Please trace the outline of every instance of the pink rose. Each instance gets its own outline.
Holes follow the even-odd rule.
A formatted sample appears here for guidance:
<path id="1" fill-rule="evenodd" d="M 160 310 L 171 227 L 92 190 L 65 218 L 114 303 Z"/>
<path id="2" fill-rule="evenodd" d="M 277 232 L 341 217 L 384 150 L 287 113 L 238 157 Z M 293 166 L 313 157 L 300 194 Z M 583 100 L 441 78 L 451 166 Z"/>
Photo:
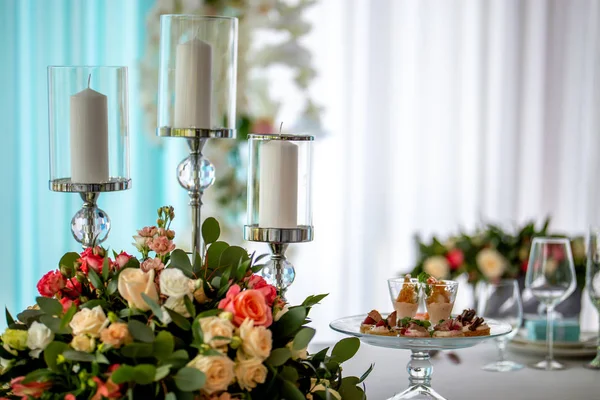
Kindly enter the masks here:
<path id="1" fill-rule="evenodd" d="M 250 132 L 262 134 L 268 134 L 273 133 L 273 123 L 272 119 L 266 118 L 257 118 L 259 119 L 255 120 L 250 131 Z"/>
<path id="2" fill-rule="evenodd" d="M 450 250 L 446 255 L 446 258 L 450 266 L 450 269 L 454 270 L 457 269 L 463 264 L 464 260 L 464 256 L 463 252 L 459 249 L 454 249 Z"/>
<path id="3" fill-rule="evenodd" d="M 146 227 L 142 228 L 144 229 L 138 230 L 138 235 L 142 237 L 151 238 L 155 236 L 157 232 L 157 228 L 153 226 L 151 226 Z"/>
<path id="4" fill-rule="evenodd" d="M 76 398 L 73 394 L 69 393 L 70 394 L 65 395 L 64 400 L 76 400 Z"/>
<path id="5" fill-rule="evenodd" d="M 159 271 L 165 268 L 164 264 L 162 262 L 159 258 L 149 258 L 142 262 L 142 263 L 140 267 L 144 272 L 149 272 L 147 271 L 154 270 Z"/>
<path id="6" fill-rule="evenodd" d="M 102 270 L 104 259 L 102 255 L 101 256 L 102 250 L 100 247 L 93 248 L 95 249 L 89 248 L 85 249 L 81 254 L 81 258 L 77 261 L 81 262 L 80 269 L 87 275 L 89 268 L 92 268 L 96 272 L 101 274 Z"/>
<path id="7" fill-rule="evenodd" d="M 258 290 L 262 292 L 265 296 L 265 298 L 269 307 L 272 307 L 275 299 L 277 296 L 277 291 L 275 287 L 267 283 L 261 276 L 257 275 L 252 275 L 248 282 L 248 288 Z"/>
<path id="8" fill-rule="evenodd" d="M 175 249 L 175 244 L 165 236 L 159 236 L 148 241 L 148 246 L 151 250 L 155 251 L 157 255 L 164 255 L 169 253 Z"/>
<path id="9" fill-rule="evenodd" d="M 253 289 L 241 290 L 240 286 L 236 284 L 230 287 L 226 295 L 226 298 L 220 301 L 218 308 L 233 313 L 233 323 L 238 327 L 243 323 L 246 318 L 253 320 L 255 326 L 262 326 L 269 327 L 272 323 L 272 311 L 268 305 L 265 296 L 261 291 Z"/>
<path id="10" fill-rule="evenodd" d="M 45 297 L 52 297 L 61 290 L 65 287 L 66 283 L 64 276 L 57 269 L 56 271 L 51 271 L 45 274 L 39 281 L 37 285 L 37 288 L 40 294 Z"/>
<path id="11" fill-rule="evenodd" d="M 67 297 L 63 297 L 60 301 L 61 304 L 63 308 L 63 311 L 65 314 L 74 303 L 77 306 L 81 305 L 80 304 L 80 300 L 78 299 L 72 300 Z"/>
<path id="12" fill-rule="evenodd" d="M 23 376 L 11 379 L 11 388 L 14 395 L 19 396 L 25 399 L 32 398 L 40 398 L 44 393 L 47 390 L 52 386 L 52 382 L 30 382 L 26 384 L 20 383 L 26 378 Z"/>
<path id="13" fill-rule="evenodd" d="M 132 257 L 132 256 L 127 253 L 123 251 L 121 253 L 116 256 L 115 261 L 113 265 L 118 267 L 119 268 L 123 268 Z"/>
<path id="14" fill-rule="evenodd" d="M 62 291 L 63 296 L 65 296 L 71 299 L 77 299 L 81 296 L 82 292 L 82 285 L 80 281 L 74 277 L 73 278 L 67 279 L 65 287 Z"/>

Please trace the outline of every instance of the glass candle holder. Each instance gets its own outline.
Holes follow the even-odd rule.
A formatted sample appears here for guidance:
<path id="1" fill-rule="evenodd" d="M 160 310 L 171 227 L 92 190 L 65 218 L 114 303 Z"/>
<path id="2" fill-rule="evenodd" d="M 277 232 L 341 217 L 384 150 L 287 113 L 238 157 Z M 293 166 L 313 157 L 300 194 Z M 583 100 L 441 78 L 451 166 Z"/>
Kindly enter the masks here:
<path id="1" fill-rule="evenodd" d="M 311 181 L 311 165 L 313 136 L 266 134 L 249 134 L 250 155 L 249 160 L 247 222 L 248 226 L 261 228 L 294 229 L 312 226 Z"/>
<path id="2" fill-rule="evenodd" d="M 127 67 L 89 66 L 50 66 L 48 70 L 50 169 L 50 190 L 61 192 L 76 192 L 80 194 L 84 202 L 83 208 L 76 213 L 71 222 L 72 236 L 85 247 L 90 247 L 105 240 L 110 230 L 110 220 L 104 211 L 97 208 L 96 204 L 99 193 L 129 189 L 131 185 L 129 170 L 129 145 Z"/>
<path id="3" fill-rule="evenodd" d="M 162 15 L 161 23 L 159 81 L 158 114 L 158 136 L 197 138 L 212 137 L 234 137 L 235 128 L 237 61 L 237 19 L 229 17 L 199 16 L 192 15 Z"/>

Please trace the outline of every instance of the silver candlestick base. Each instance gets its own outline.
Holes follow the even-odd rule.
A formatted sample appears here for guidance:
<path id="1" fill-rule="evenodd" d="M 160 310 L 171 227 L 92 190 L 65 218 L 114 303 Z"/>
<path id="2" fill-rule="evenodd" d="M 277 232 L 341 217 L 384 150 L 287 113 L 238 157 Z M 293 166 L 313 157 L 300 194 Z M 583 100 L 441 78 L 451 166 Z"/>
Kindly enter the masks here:
<path id="1" fill-rule="evenodd" d="M 110 218 L 105 212 L 97 207 L 97 200 L 101 192 L 108 192 L 126 190 L 131 187 L 131 179 L 119 178 L 111 178 L 109 182 L 85 184 L 81 183 L 72 183 L 69 177 L 50 181 L 50 190 L 60 192 L 79 193 L 84 203 L 82 207 L 73 217 L 71 221 L 71 231 L 75 240 L 85 248 L 96 246 L 106 240 L 110 231 Z"/>
<path id="2" fill-rule="evenodd" d="M 214 183 L 215 179 L 215 167 L 208 159 L 203 156 L 202 151 L 208 139 L 235 138 L 235 129 L 212 129 L 178 128 L 163 127 L 158 130 L 158 135 L 162 137 L 179 137 L 187 139 L 188 145 L 190 149 L 190 155 L 181 162 L 177 168 L 177 176 L 179 184 L 188 191 L 190 202 L 192 226 L 192 258 L 197 254 L 203 255 L 205 250 L 204 244 L 202 239 L 201 230 L 202 221 L 201 216 L 202 198 L 204 191 Z"/>
<path id="3" fill-rule="evenodd" d="M 263 268 L 260 273 L 268 283 L 276 287 L 283 297 L 285 297 L 285 293 L 295 278 L 295 267 L 285 258 L 285 253 L 290 243 L 295 243 L 308 242 L 313 240 L 313 226 L 300 226 L 296 228 L 281 229 L 279 228 L 263 228 L 256 226 L 250 226 L 246 225 L 244 228 L 244 236 L 245 240 L 259 242 L 264 242 L 268 243 L 271 251 L 271 259 Z"/>

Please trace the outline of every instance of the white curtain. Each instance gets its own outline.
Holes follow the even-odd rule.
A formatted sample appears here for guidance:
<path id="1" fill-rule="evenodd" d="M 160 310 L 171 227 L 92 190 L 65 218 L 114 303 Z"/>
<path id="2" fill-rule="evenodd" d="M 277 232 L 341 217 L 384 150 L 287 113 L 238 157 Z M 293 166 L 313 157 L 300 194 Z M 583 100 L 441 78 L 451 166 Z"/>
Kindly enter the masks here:
<path id="1" fill-rule="evenodd" d="M 569 233 L 584 233 L 590 223 L 600 223 L 599 170 L 600 39 L 600 2 L 593 0 L 515 1 L 505 0 L 322 0 L 311 11 L 308 18 L 314 25 L 309 41 L 320 76 L 312 94 L 324 107 L 327 136 L 316 143 L 314 208 L 315 242 L 293 246 L 290 257 L 296 266 L 297 279 L 288 296 L 295 302 L 312 292 L 332 294 L 311 313 L 319 330 L 318 340 L 329 340 L 334 336 L 326 324 L 336 317 L 367 312 L 373 308 L 390 310 L 386 278 L 410 269 L 414 261 L 413 236 L 417 231 L 424 235 L 453 233 L 460 227 L 471 229 L 484 220 L 508 225 L 552 215 L 552 228 Z M 285 86 L 278 86 L 274 91 L 285 101 Z"/>

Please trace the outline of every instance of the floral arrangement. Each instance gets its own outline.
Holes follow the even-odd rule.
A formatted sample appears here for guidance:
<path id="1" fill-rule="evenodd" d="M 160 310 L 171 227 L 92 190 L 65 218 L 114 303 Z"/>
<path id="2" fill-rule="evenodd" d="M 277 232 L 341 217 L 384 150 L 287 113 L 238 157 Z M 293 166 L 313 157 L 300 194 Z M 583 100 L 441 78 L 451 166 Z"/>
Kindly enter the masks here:
<path id="1" fill-rule="evenodd" d="M 300 305 L 290 306 L 276 289 L 255 273 L 263 267 L 259 263 L 263 256 L 248 253 L 242 248 L 219 241 L 220 227 L 215 218 L 207 218 L 202 227 L 203 238 L 209 247 L 203 256 L 197 255 L 192 259 L 173 244 L 174 232 L 168 228 L 174 217 L 173 207 L 161 207 L 156 225 L 138 230 L 134 244 L 141 254 L 140 259 L 123 252 L 110 255 L 106 249 L 96 246 L 79 253 L 67 253 L 61 258 L 58 269 L 46 273 L 37 284 L 40 295 L 36 305 L 18 314 L 16 319 L 6 310 L 7 328 L 1 337 L 0 399 L 112 399 L 133 398 L 230 400 L 235 399 L 364 399 L 364 392 L 360 385 L 371 369 L 361 377 L 343 377 L 340 364 L 352 357 L 360 347 L 357 338 L 344 338 L 332 348 L 308 355 L 307 348 L 316 331 L 307 326 L 309 310 L 327 295 L 310 296 Z"/>
<path id="2" fill-rule="evenodd" d="M 311 31 L 311 24 L 302 17 L 306 10 L 315 4 L 317 0 L 302 0 L 291 2 L 284 0 L 158 0 L 147 16 L 147 44 L 141 66 L 141 77 L 142 103 L 153 133 L 157 112 L 158 75 L 160 32 L 160 15 L 165 14 L 186 14 L 231 16 L 238 18 L 238 33 L 237 124 L 237 140 L 246 141 L 248 133 L 273 133 L 279 131 L 279 123 L 275 123 L 281 102 L 274 98 L 269 90 L 268 69 L 274 66 L 284 66 L 291 71 L 296 86 L 304 102 L 294 129 L 315 132 L 321 131 L 320 113 L 322 108 L 310 98 L 309 88 L 317 73 L 312 65 L 311 54 L 302 41 L 303 37 Z M 213 190 L 207 192 L 208 197 L 215 195 L 219 209 L 214 211 L 226 210 L 228 217 L 236 216 L 245 210 L 246 178 L 240 149 L 235 141 L 219 141 L 207 151 L 220 153 L 215 159 L 228 160 L 227 165 L 218 165 L 220 179 Z M 255 39 L 261 35 L 270 37 L 260 46 Z"/>
<path id="3" fill-rule="evenodd" d="M 543 236 L 566 237 L 562 235 L 549 233 L 549 219 L 538 229 L 533 221 L 517 229 L 515 233 L 508 232 L 500 227 L 490 224 L 472 234 L 463 232 L 449 237 L 443 242 L 434 236 L 428 244 L 417 235 L 418 254 L 417 263 L 412 273 L 416 275 L 425 272 L 439 279 L 449 278 L 453 279 L 463 274 L 467 275 L 469 282 L 475 283 L 481 280 L 492 281 L 500 279 L 517 279 L 524 276 L 527 270 L 530 247 L 534 237 Z M 571 239 L 573 257 L 579 286 L 583 286 L 585 278 L 585 247 L 583 237 L 576 237 Z"/>

